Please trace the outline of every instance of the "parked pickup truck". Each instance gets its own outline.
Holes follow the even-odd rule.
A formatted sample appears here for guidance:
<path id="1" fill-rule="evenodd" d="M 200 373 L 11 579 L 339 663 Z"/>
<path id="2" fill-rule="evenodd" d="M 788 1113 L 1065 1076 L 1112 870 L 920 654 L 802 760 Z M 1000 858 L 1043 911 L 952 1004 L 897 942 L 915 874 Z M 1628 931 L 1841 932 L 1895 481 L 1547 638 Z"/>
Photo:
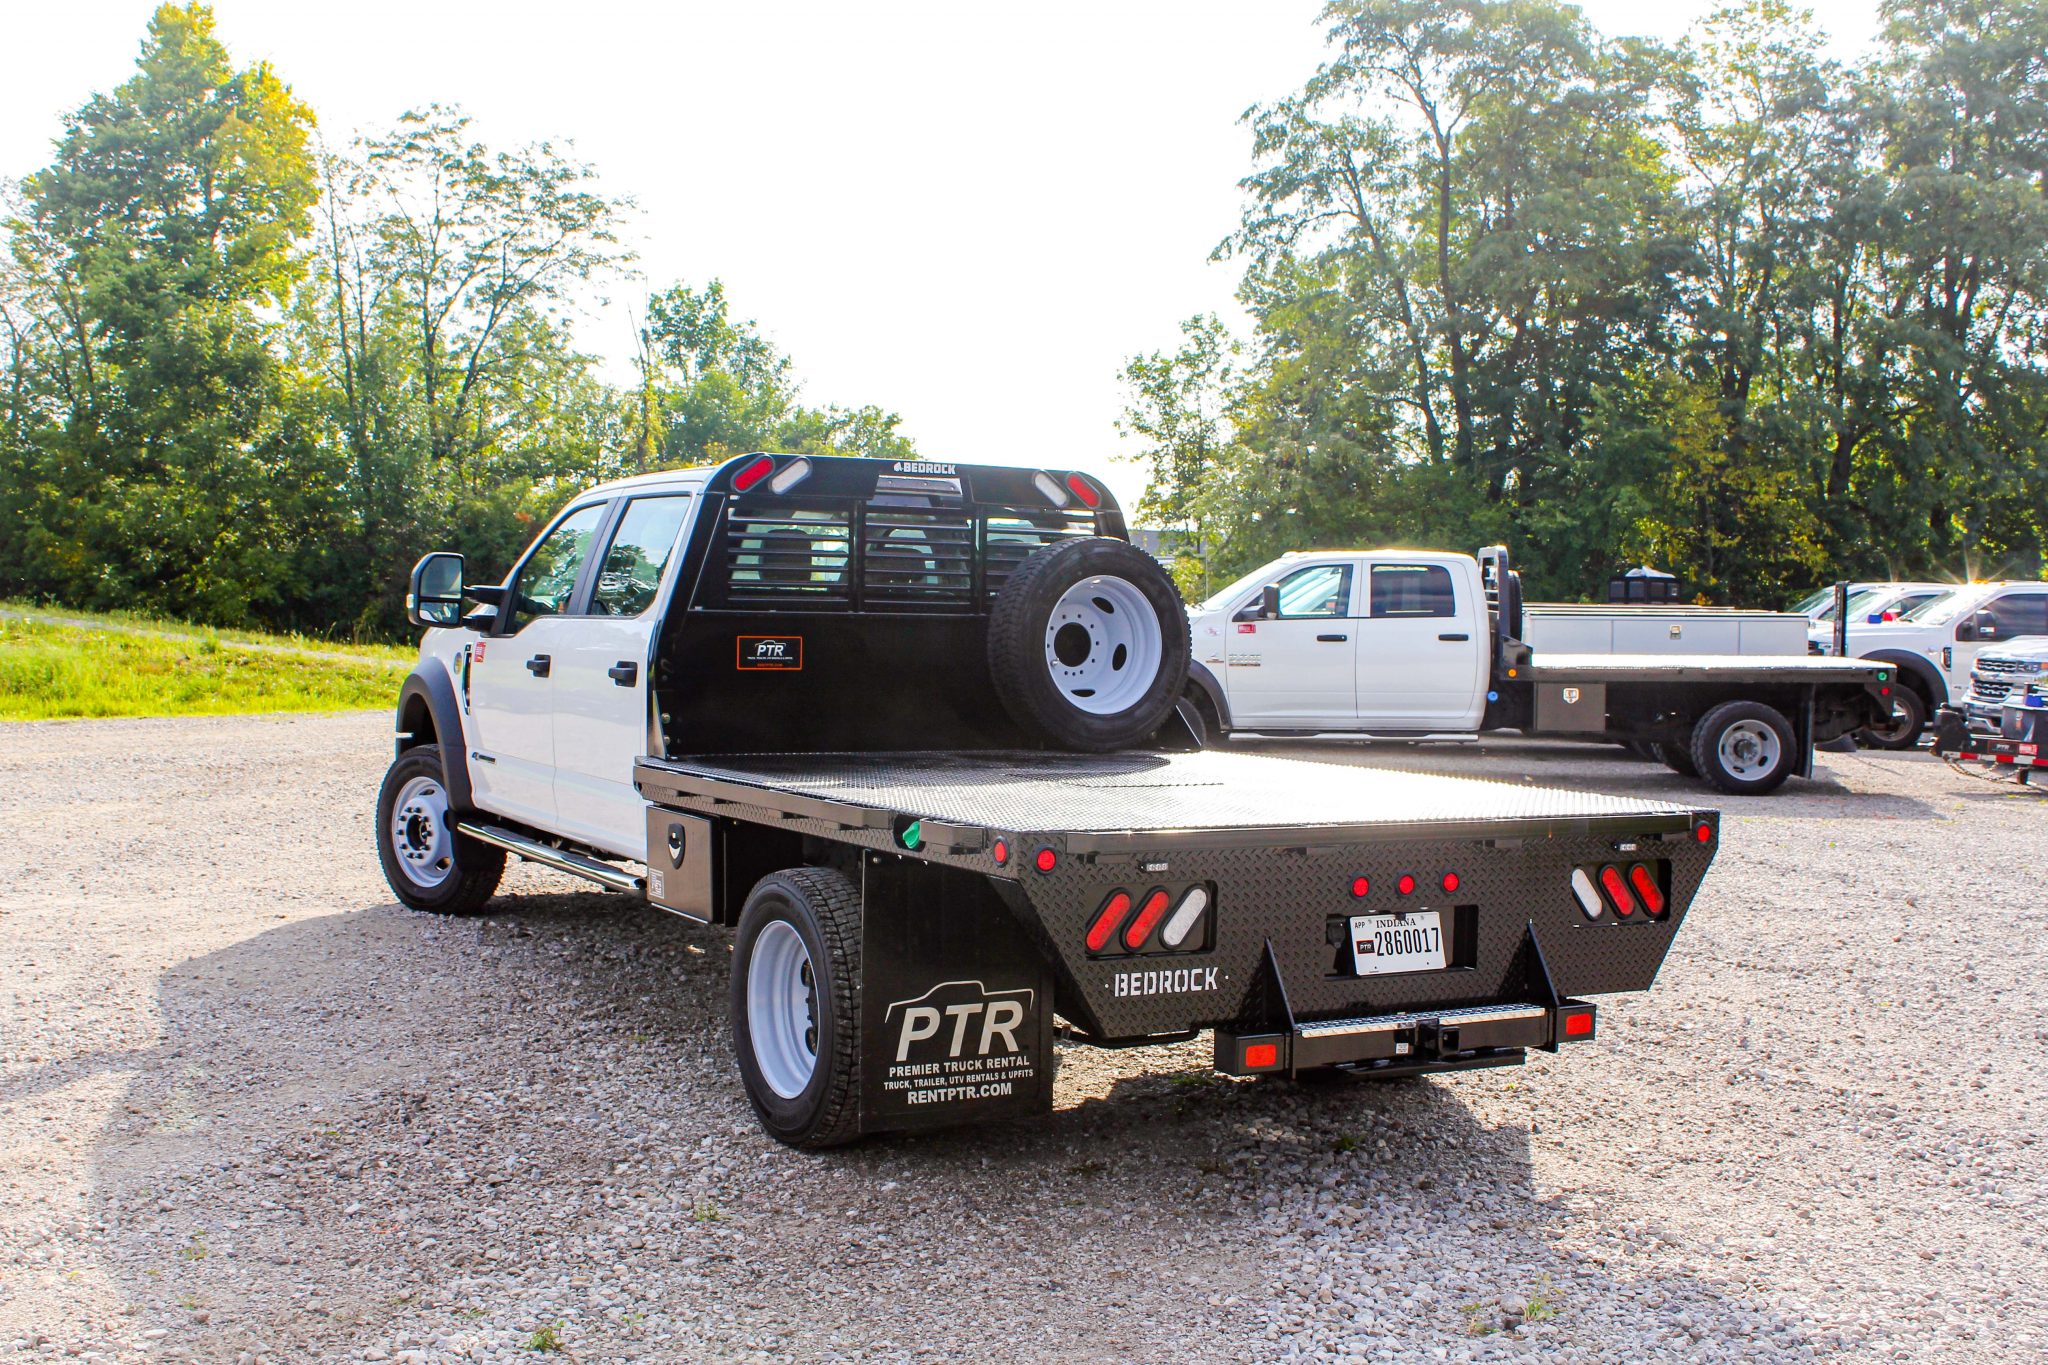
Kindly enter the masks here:
<path id="1" fill-rule="evenodd" d="M 1595 1036 L 1595 994 L 1649 988 L 1718 847 L 1718 813 L 1674 804 L 1201 750 L 1186 706 L 1187 615 L 1165 571 L 1132 545 L 1105 486 L 1081 472 L 757 454 L 597 487 L 573 499 L 498 585 L 467 583 L 459 555 L 428 554 L 415 569 L 408 612 L 428 631 L 397 706 L 397 753 L 377 799 L 377 850 L 397 898 L 416 909 L 463 914 L 485 907 L 511 854 L 733 931 L 730 1020 L 741 1079 L 766 1132 L 794 1146 L 825 1147 L 862 1134 L 1049 1112 L 1057 1035 L 1107 1048 L 1214 1033 L 1215 1066 L 1237 1076 L 1342 1069 L 1382 1077 L 1501 1066 Z"/>
<path id="2" fill-rule="evenodd" d="M 1778 656 L 1536 652 L 1526 641 L 1519 583 L 1502 546 L 1479 555 L 1402 550 L 1305 552 L 1286 555 L 1233 583 L 1192 613 L 1194 652 L 1188 696 L 1212 732 L 1275 735 L 1351 734 L 1405 738 L 1466 738 L 1495 729 L 1650 745 L 1671 768 L 1732 794 L 1769 793 L 1794 774 L 1810 775 L 1813 746 L 1881 721 L 1890 714 L 1894 666 L 1797 654 Z"/>

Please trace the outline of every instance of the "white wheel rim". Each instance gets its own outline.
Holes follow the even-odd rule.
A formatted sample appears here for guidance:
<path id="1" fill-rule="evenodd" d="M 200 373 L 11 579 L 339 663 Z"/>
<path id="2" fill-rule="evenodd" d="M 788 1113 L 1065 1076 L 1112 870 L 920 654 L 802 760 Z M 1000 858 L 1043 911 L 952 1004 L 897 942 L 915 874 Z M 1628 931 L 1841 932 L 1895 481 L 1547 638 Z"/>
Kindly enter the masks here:
<path id="1" fill-rule="evenodd" d="M 1134 583 L 1115 576 L 1094 576 L 1075 583 L 1059 598 L 1049 617 L 1043 646 L 1048 670 L 1064 698 L 1077 709 L 1093 715 L 1115 715 L 1130 709 L 1144 696 L 1158 676 L 1164 656 L 1164 634 L 1151 603 Z"/>
<path id="2" fill-rule="evenodd" d="M 795 1099 L 804 1092 L 816 1068 L 817 1032 L 815 975 L 807 948 L 795 928 L 784 920 L 770 922 L 754 940 L 748 972 L 747 999 L 748 1032 L 758 1069 L 771 1091 L 785 1099 Z"/>
<path id="3" fill-rule="evenodd" d="M 410 780 L 400 789 L 391 817 L 390 842 L 406 880 L 424 889 L 435 888 L 454 873 L 454 840 L 446 792 L 438 780 L 420 776 Z"/>
<path id="4" fill-rule="evenodd" d="M 1782 752 L 1777 732 L 1771 727 L 1758 720 L 1746 719 L 1731 724 L 1721 733 L 1717 748 L 1723 769 L 1739 779 L 1752 780 L 1770 775 L 1779 764 Z"/>

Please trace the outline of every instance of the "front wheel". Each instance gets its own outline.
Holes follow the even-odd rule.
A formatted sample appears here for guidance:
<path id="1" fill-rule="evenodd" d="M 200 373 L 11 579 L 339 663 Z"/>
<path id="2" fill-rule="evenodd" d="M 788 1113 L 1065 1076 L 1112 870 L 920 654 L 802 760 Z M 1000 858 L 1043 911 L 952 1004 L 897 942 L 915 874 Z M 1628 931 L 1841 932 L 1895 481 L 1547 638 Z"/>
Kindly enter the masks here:
<path id="1" fill-rule="evenodd" d="M 1893 689 L 1893 712 L 1887 724 L 1867 728 L 1857 734 L 1859 742 L 1873 748 L 1891 751 L 1905 751 L 1915 749 L 1927 724 L 1928 714 L 1927 704 L 1912 687 L 1901 684 Z"/>
<path id="2" fill-rule="evenodd" d="M 475 913 L 491 898 L 502 878 L 506 853 L 458 832 L 445 783 L 441 753 L 438 745 L 420 745 L 405 751 L 388 769 L 378 797 L 376 828 L 380 860 L 388 883 L 403 904 L 417 910 L 448 914 Z"/>
<path id="3" fill-rule="evenodd" d="M 798 868 L 772 873 L 755 885 L 742 912 L 735 941 L 730 1005 L 738 1064 L 747 1094 L 765 1130 L 779 1141 L 801 1148 L 824 1148 L 849 1142 L 859 1136 L 861 1075 L 859 1054 L 861 927 L 860 892 L 846 876 L 830 869 Z"/>
<path id="4" fill-rule="evenodd" d="M 1689 751 L 1700 776 L 1720 792 L 1738 795 L 1763 795 L 1778 788 L 1794 769 L 1795 732 L 1789 721 L 1775 709 L 1757 702 L 1723 702 L 1707 712 L 1695 727 Z"/>

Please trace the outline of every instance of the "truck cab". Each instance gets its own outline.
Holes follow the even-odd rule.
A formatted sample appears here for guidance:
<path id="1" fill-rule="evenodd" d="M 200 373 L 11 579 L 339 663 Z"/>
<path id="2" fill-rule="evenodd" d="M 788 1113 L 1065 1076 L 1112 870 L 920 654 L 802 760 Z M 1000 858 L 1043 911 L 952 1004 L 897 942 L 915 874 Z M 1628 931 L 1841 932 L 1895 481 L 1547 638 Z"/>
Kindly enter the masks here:
<path id="1" fill-rule="evenodd" d="M 1870 732 L 1869 739 L 1880 747 L 1905 750 L 1916 745 L 1925 726 L 1938 709 L 1962 698 L 1969 690 L 1971 673 L 1980 652 L 2020 637 L 2048 633 L 2048 582 L 2000 581 L 1965 585 L 1927 602 L 1896 620 L 1873 623 L 1850 616 L 1846 631 L 1847 655 L 1896 665 L 1904 685 L 1895 695 L 1896 706 L 1891 723 Z M 1816 644 L 1826 654 L 1835 650 L 1833 633 L 1828 631 Z"/>
<path id="2" fill-rule="evenodd" d="M 1428 551 L 1314 551 L 1289 554 L 1235 582 L 1197 608 L 1190 617 L 1195 659 L 1227 698 L 1232 725 L 1250 731 L 1345 731 L 1413 735 L 1471 732 L 1477 728 L 1486 706 L 1492 639 L 1486 599 L 1476 560 L 1463 554 Z"/>

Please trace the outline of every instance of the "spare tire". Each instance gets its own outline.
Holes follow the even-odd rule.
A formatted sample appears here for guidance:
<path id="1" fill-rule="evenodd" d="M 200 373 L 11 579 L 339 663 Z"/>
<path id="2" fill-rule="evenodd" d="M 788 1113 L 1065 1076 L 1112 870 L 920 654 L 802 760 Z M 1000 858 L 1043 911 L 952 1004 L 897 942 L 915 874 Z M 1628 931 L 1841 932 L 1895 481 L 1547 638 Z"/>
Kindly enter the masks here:
<path id="1" fill-rule="evenodd" d="M 995 692 L 1014 720 L 1032 736 L 1054 746 L 1087 752 L 1103 752 L 1136 745 L 1158 730 L 1182 694 L 1188 670 L 1189 634 L 1186 612 L 1172 579 L 1155 559 L 1123 541 L 1091 537 L 1059 541 L 1039 549 L 1020 562 L 998 594 L 989 621 L 988 661 Z"/>

